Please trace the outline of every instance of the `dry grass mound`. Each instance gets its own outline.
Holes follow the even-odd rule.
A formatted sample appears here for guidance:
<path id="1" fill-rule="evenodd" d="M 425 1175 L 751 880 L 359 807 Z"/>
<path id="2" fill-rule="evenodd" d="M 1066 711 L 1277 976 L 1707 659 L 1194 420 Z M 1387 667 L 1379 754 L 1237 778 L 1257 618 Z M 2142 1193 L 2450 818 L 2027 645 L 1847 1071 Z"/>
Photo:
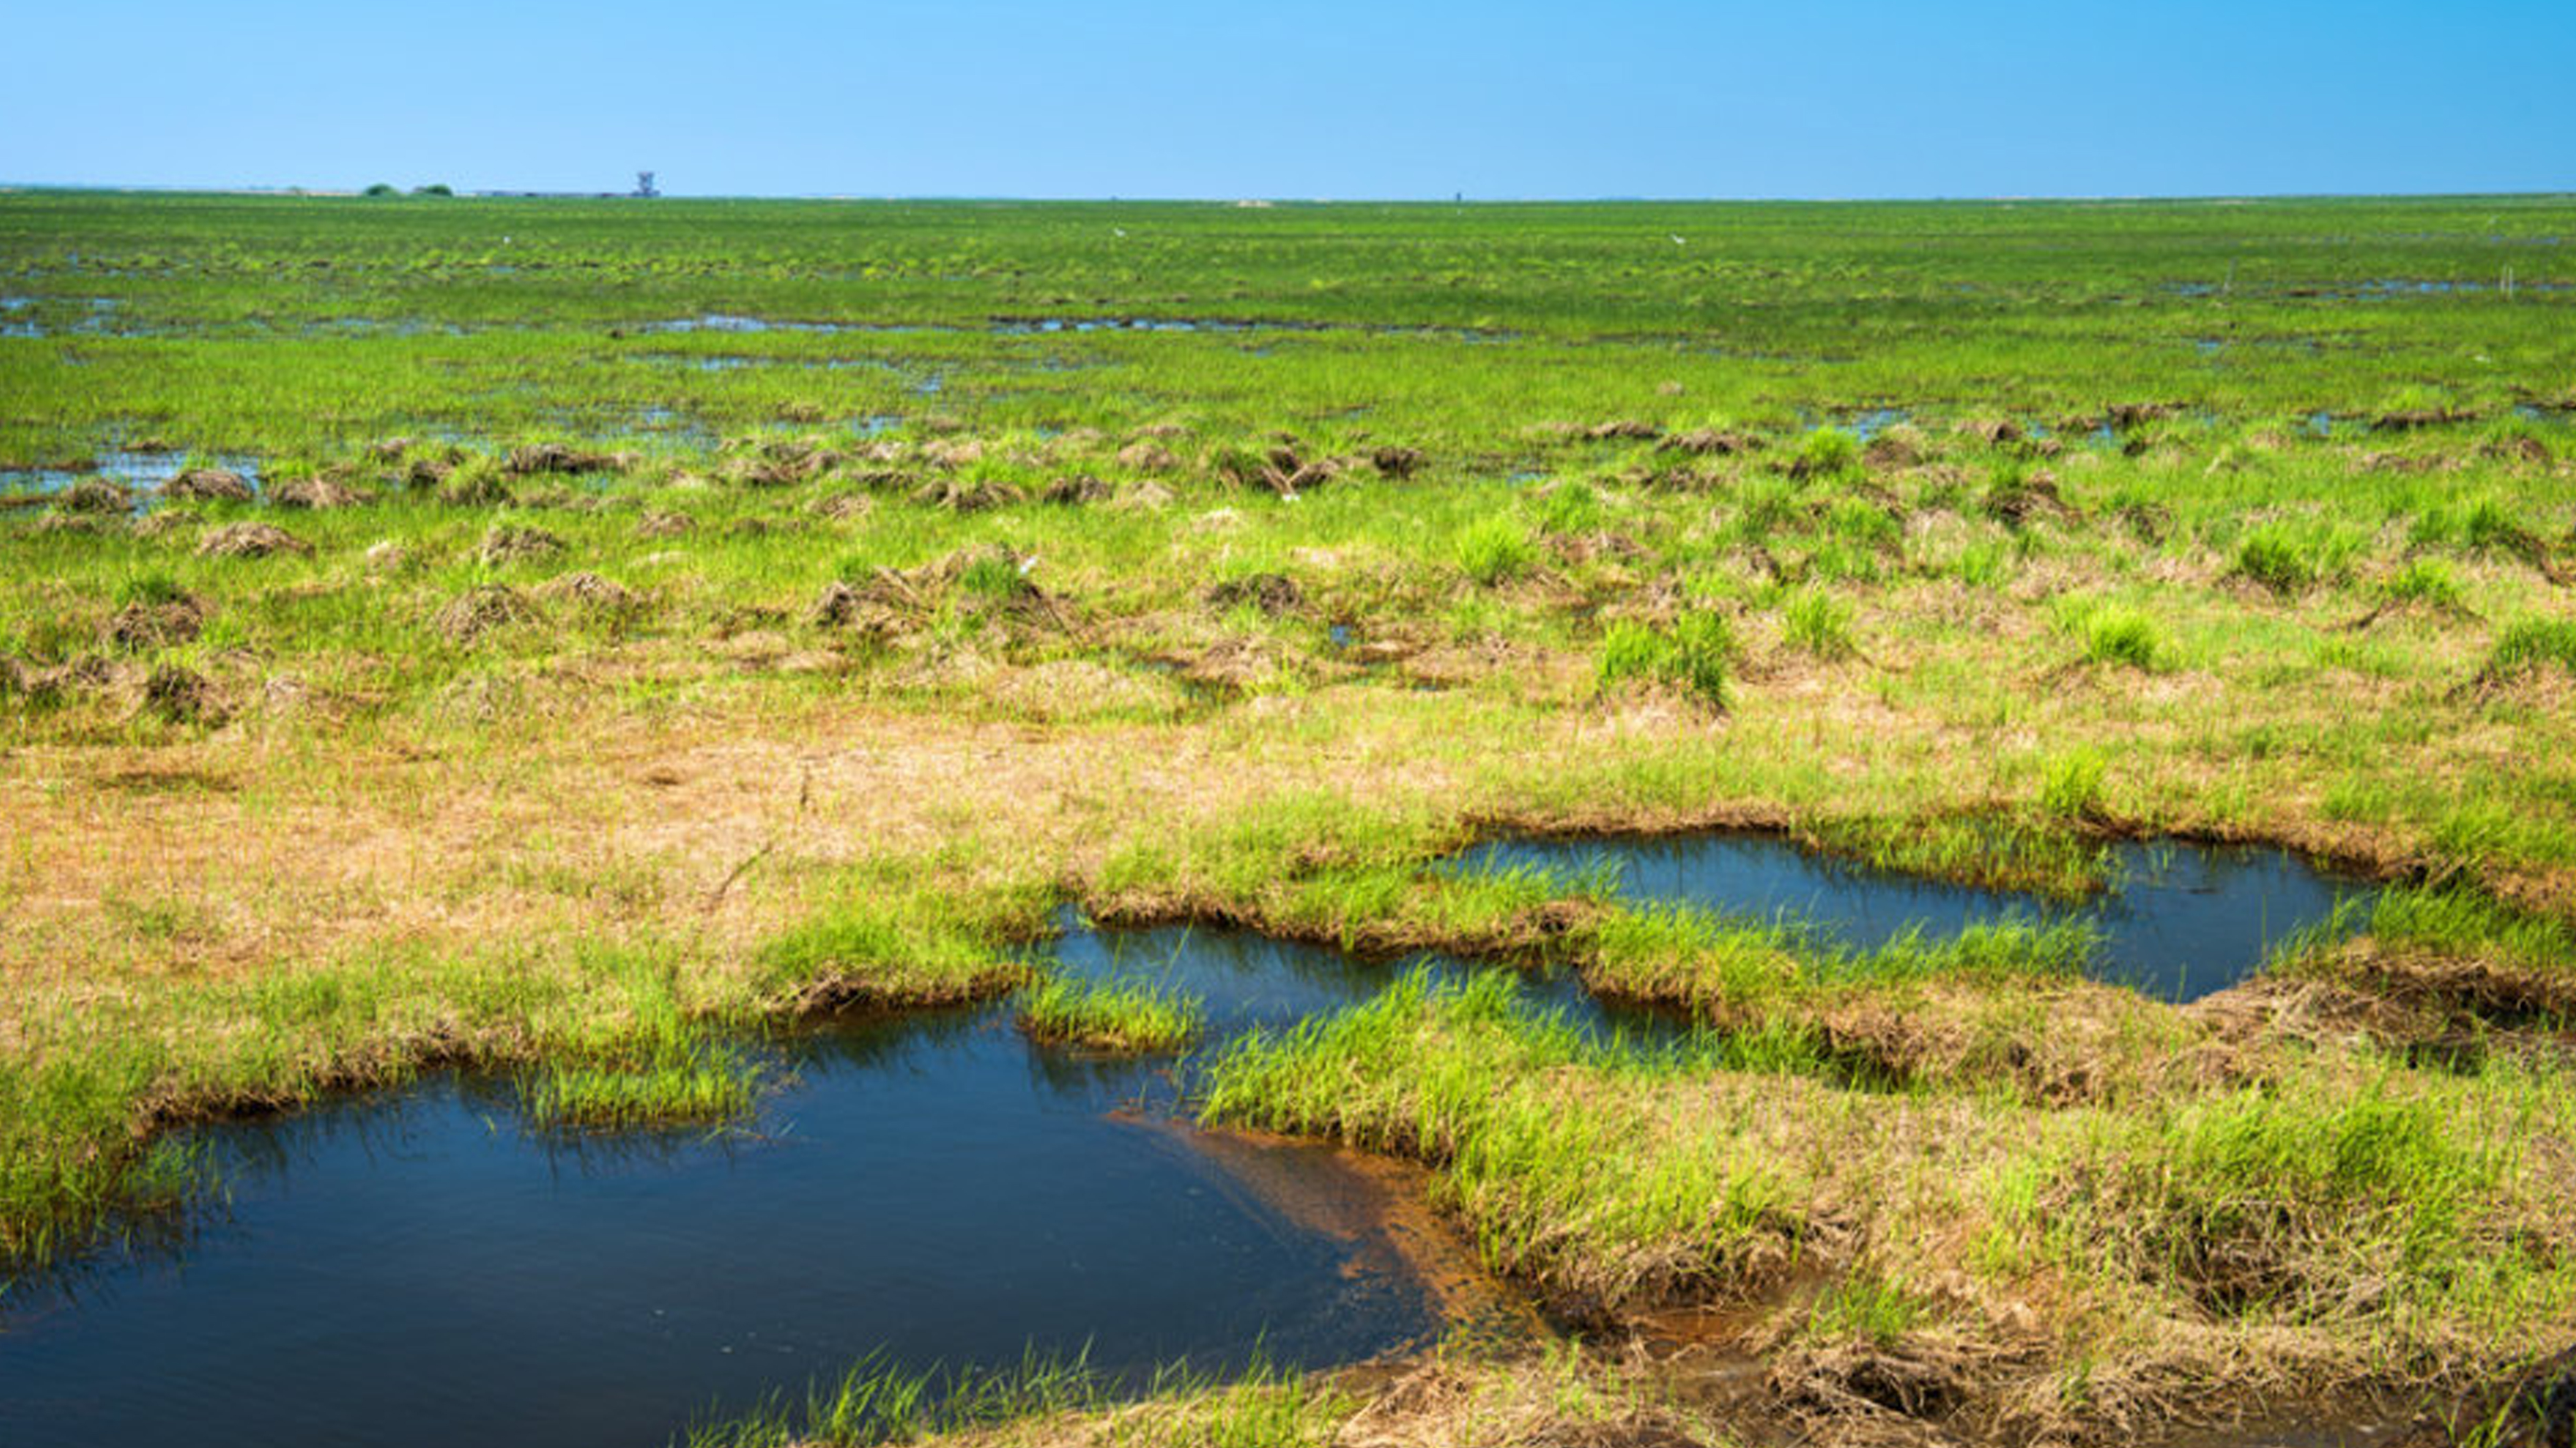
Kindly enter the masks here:
<path id="1" fill-rule="evenodd" d="M 262 558 L 282 553 L 306 556 L 314 551 L 310 545 L 274 525 L 257 521 L 240 521 L 219 526 L 204 534 L 196 551 L 200 557 L 231 558 Z"/>
<path id="2" fill-rule="evenodd" d="M 268 494 L 270 503 L 281 508 L 317 511 L 356 506 L 371 501 L 371 496 L 338 479 L 323 474 L 277 484 Z"/>
<path id="3" fill-rule="evenodd" d="M 458 645 L 468 644 L 499 628 L 536 621 L 539 613 L 520 593 L 504 585 L 488 584 L 474 587 L 447 603 L 434 618 L 434 626 L 443 637 Z"/>
<path id="4" fill-rule="evenodd" d="M 566 545 L 560 537 L 541 529 L 511 525 L 500 525 L 489 530 L 480 544 L 475 555 L 478 563 L 490 567 L 555 556 L 565 551 Z"/>
<path id="5" fill-rule="evenodd" d="M 200 468 L 182 471 L 163 486 L 162 495 L 167 499 L 208 502 L 250 502 L 255 494 L 246 479 L 232 470 L 216 468 Z"/>

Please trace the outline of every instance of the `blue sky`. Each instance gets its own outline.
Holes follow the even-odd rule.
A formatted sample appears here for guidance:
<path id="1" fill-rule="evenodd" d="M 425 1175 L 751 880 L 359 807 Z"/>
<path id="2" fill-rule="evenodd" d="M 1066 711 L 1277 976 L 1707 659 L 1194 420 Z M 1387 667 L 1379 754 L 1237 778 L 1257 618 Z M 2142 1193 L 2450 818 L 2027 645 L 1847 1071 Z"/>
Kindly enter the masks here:
<path id="1" fill-rule="evenodd" d="M 22 0 L 8 22 L 13 64 L 0 96 L 0 183 L 356 187 L 377 180 L 484 188 L 621 189 L 649 165 L 673 194 L 1402 197 L 2163 195 L 2576 189 L 2576 2 L 2544 0 L 2414 6 L 2378 3 L 2003 4 L 1451 3 L 821 3 L 316 5 Z"/>

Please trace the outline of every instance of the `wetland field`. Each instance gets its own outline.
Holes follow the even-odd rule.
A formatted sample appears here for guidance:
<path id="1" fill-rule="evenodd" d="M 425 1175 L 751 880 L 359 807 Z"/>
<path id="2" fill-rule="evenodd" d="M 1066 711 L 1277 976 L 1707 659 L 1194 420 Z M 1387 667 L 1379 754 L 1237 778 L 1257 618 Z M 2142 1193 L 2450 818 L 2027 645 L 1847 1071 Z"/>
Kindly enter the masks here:
<path id="1" fill-rule="evenodd" d="M 1528 205 L 601 201 L 3 192 L 0 239 L 0 1439 L 14 1443 L 1492 1445 L 2538 1443 L 2576 1426 L 2576 199 Z"/>

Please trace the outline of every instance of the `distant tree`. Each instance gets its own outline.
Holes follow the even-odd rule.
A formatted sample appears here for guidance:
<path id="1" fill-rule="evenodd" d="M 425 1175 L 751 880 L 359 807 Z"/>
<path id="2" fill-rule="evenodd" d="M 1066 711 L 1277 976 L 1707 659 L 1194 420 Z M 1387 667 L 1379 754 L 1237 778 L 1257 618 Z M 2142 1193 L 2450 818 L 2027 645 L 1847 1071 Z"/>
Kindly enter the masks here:
<path id="1" fill-rule="evenodd" d="M 452 187 L 444 183 L 434 183 L 415 188 L 413 195 L 444 197 L 452 197 L 454 193 Z"/>
<path id="2" fill-rule="evenodd" d="M 373 198 L 394 197 L 400 194 L 399 189 L 390 183 L 378 182 L 365 187 L 363 195 Z"/>

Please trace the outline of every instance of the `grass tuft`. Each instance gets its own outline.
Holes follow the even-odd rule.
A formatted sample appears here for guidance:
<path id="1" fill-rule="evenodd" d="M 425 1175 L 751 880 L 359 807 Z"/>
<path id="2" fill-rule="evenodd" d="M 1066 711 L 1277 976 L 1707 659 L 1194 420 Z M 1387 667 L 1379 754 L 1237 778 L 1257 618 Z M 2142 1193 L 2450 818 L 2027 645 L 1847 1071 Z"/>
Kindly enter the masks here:
<path id="1" fill-rule="evenodd" d="M 1834 1281 L 1811 1305 L 1802 1334 L 1811 1341 L 1827 1344 L 1858 1342 L 1873 1348 L 1891 1347 L 1920 1324 L 1925 1316 L 1922 1301 L 1900 1281 L 1868 1272 L 1857 1272 Z"/>
<path id="2" fill-rule="evenodd" d="M 1126 1053 L 1172 1052 L 1186 1048 L 1202 1034 L 1205 1015 L 1203 1004 L 1196 999 L 1162 991 L 1141 983 L 1088 983 L 1053 975 L 1025 994 L 1018 1019 L 1022 1029 L 1037 1041 L 1067 1044 L 1093 1050 Z"/>
<path id="3" fill-rule="evenodd" d="M 880 1349 L 835 1378 L 810 1385 L 801 1405 L 778 1398 L 737 1417 L 691 1425 L 679 1441 L 683 1448 L 848 1448 L 962 1438 L 994 1448 L 1073 1442 L 1113 1443 L 1131 1448 L 1323 1448 L 1357 1404 L 1322 1382 L 1283 1372 L 1262 1358 L 1223 1378 L 1176 1360 L 1139 1375 L 1111 1376 L 1092 1366 L 1086 1355 L 1048 1355 L 1032 1347 L 1018 1364 L 995 1369 L 910 1368 Z"/>
<path id="4" fill-rule="evenodd" d="M 2377 593 L 2383 602 L 2393 605 L 2410 605 L 2446 610 L 2458 610 L 2463 607 L 2464 593 L 2456 570 L 2444 560 L 2426 557 L 2411 559 L 2379 583 Z"/>
<path id="5" fill-rule="evenodd" d="M 2145 672 L 2156 672 L 2164 666 L 2166 654 L 2156 622 L 2141 610 L 2104 603 L 2084 612 L 2076 625 L 2087 664 L 2130 668 Z"/>
<path id="6" fill-rule="evenodd" d="M 1697 611 L 1680 616 L 1667 631 L 1629 620 L 1615 621 L 1605 633 L 1596 661 L 1596 687 L 1605 694 L 1632 680 L 1674 687 L 1714 709 L 1725 708 L 1729 666 L 1734 654 L 1734 641 L 1722 615 Z"/>
<path id="7" fill-rule="evenodd" d="M 1783 638 L 1788 644 L 1821 660 L 1835 660 L 1854 656 L 1858 651 L 1851 634 L 1853 607 L 1825 591 L 1809 589 L 1789 595 L 1782 608 Z"/>
<path id="8" fill-rule="evenodd" d="M 2490 651 L 2484 673 L 2491 678 L 2515 678 L 2549 668 L 2576 676 L 2576 620 L 2541 618 L 2522 618 L 2508 624 Z"/>
<path id="9" fill-rule="evenodd" d="M 520 1073 L 517 1084 L 523 1112 L 532 1126 L 541 1131 L 618 1131 L 718 1125 L 747 1120 L 754 1110 L 764 1069 L 736 1050 L 701 1040 L 656 1038 L 640 1046 L 630 1046 L 587 1060 L 552 1059 Z"/>
<path id="10" fill-rule="evenodd" d="M 2060 819 L 2091 820 L 2102 814 L 2107 760 L 2100 752 L 2088 748 L 2071 750 L 2049 756 L 2041 762 L 2039 797 L 2043 811 Z"/>
<path id="11" fill-rule="evenodd" d="M 1524 574 L 1536 558 L 1536 546 L 1526 526 L 1510 516 L 1496 515 L 1480 519 L 1458 532 L 1453 547 L 1460 567 L 1477 584 L 1490 587 Z"/>

